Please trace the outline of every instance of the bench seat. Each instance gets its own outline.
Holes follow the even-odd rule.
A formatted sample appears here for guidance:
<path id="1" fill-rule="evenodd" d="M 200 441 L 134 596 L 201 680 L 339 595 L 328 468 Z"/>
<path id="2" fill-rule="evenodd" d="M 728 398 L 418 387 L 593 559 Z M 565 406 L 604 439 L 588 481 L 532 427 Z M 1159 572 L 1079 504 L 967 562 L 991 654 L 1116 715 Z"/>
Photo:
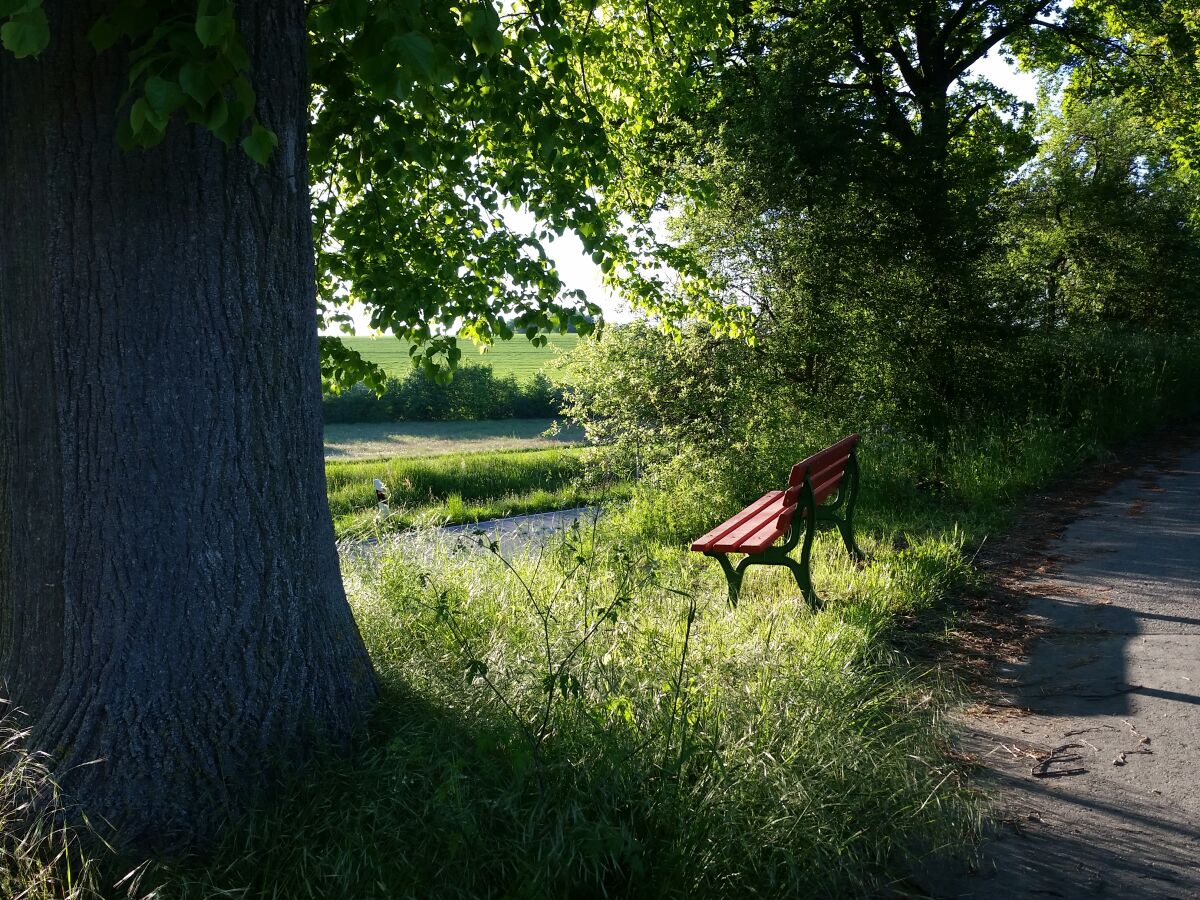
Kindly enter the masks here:
<path id="1" fill-rule="evenodd" d="M 855 433 L 792 466 L 786 490 L 772 490 L 691 543 L 690 549 L 714 557 L 720 562 L 729 582 L 731 604 L 735 605 L 744 570 L 750 564 L 784 565 L 792 569 L 807 598 L 816 601 L 808 571 L 812 537 L 818 522 L 830 522 L 838 526 L 848 550 L 856 559 L 864 558 L 853 539 L 852 518 L 858 483 L 858 469 L 855 451 L 860 437 Z M 729 553 L 746 554 L 746 558 L 734 569 L 725 556 Z M 787 555 L 799 544 L 803 534 L 802 561 L 798 563 Z M 823 506 L 832 497 L 833 503 Z M 782 539 L 783 545 L 775 546 Z"/>
<path id="2" fill-rule="evenodd" d="M 709 551 L 732 552 L 756 552 L 769 546 L 785 534 L 796 507 L 795 502 L 785 507 L 787 491 L 770 491 L 758 500 L 692 543 L 691 550 L 701 552 Z"/>

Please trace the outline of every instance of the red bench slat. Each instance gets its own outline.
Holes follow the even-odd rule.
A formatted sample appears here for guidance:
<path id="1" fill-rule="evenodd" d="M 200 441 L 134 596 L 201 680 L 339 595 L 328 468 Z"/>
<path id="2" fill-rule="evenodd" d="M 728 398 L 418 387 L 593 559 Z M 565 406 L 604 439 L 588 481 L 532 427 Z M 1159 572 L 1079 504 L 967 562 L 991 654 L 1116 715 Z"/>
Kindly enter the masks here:
<path id="1" fill-rule="evenodd" d="M 820 484 L 813 484 L 814 504 L 819 505 L 827 499 L 840 484 L 845 474 L 844 468 Z"/>
<path id="2" fill-rule="evenodd" d="M 835 460 L 820 470 L 812 469 L 809 476 L 811 482 L 814 486 L 824 482 L 843 473 L 851 456 L 847 455 Z"/>
<path id="3" fill-rule="evenodd" d="M 781 492 L 772 502 L 712 542 L 708 549 L 719 551 L 737 550 L 749 539 L 767 527 L 771 529 L 776 528 L 776 521 L 785 508 L 783 496 Z"/>
<path id="4" fill-rule="evenodd" d="M 837 489 L 844 478 L 847 464 L 860 437 L 854 433 L 792 467 L 787 491 L 771 491 L 691 544 L 691 551 L 758 553 L 768 548 L 786 533 L 797 510 L 799 498 L 806 474 L 812 486 L 815 505 L 819 505 Z"/>
<path id="5" fill-rule="evenodd" d="M 847 459 L 860 439 L 859 434 L 853 434 L 841 440 L 827 448 L 803 460 L 792 468 L 789 485 L 794 485 L 802 483 L 806 470 L 810 471 L 810 479 L 820 475 L 844 458 Z"/>
<path id="6" fill-rule="evenodd" d="M 770 545 L 787 531 L 795 506 L 784 508 L 781 504 L 773 505 L 722 538 L 713 543 L 711 550 L 718 552 L 756 552 Z"/>
<path id="7" fill-rule="evenodd" d="M 797 507 L 793 504 L 782 511 L 774 523 L 770 523 L 742 542 L 739 548 L 740 552 L 755 553 L 765 550 L 786 534 Z"/>
<path id="8" fill-rule="evenodd" d="M 711 549 L 713 544 L 719 539 L 725 536 L 764 509 L 773 502 L 781 499 L 784 492 L 776 490 L 769 492 L 731 518 L 727 520 L 693 542 L 690 550 L 697 551 L 705 551 Z"/>

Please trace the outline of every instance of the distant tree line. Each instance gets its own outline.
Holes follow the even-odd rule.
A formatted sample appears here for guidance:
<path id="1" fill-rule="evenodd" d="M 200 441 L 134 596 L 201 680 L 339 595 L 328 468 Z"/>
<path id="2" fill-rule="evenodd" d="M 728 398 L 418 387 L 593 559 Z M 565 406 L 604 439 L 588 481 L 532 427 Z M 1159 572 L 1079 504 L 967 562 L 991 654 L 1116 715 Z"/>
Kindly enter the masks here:
<path id="1" fill-rule="evenodd" d="M 552 418 L 560 414 L 563 390 L 540 372 L 531 379 L 520 381 L 511 375 L 497 376 L 490 366 L 468 366 L 460 368 L 451 380 L 441 383 L 416 369 L 404 378 L 389 377 L 380 393 L 360 383 L 340 393 L 325 394 L 322 404 L 326 423 L 354 423 L 400 421 L 464 421 L 517 418 Z"/>

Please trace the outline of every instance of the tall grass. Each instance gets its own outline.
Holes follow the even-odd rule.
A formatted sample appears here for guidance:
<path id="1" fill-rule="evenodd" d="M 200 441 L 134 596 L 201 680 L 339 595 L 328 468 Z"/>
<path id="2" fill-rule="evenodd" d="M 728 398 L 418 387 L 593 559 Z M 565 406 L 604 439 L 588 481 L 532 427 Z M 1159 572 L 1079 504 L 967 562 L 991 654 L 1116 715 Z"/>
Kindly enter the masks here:
<path id="1" fill-rule="evenodd" d="M 391 897 L 859 897 L 904 874 L 913 857 L 964 847 L 977 825 L 977 806 L 942 751 L 946 686 L 902 660 L 885 640 L 897 612 L 924 609 L 969 575 L 955 544 L 931 539 L 860 571 L 822 541 L 819 554 L 827 606 L 817 613 L 805 607 L 791 584 L 769 572 L 752 578 L 740 609 L 726 607 L 724 584 L 711 568 L 679 551 L 634 549 L 603 533 L 577 533 L 559 548 L 507 562 L 486 551 L 455 552 L 452 546 L 390 555 L 380 564 L 351 563 L 346 583 L 386 693 L 370 749 L 351 762 L 333 762 L 295 787 L 287 800 L 229 839 L 218 866 L 177 876 L 170 895 L 199 898 L 236 887 L 236 896 Z"/>
<path id="2" fill-rule="evenodd" d="M 0 896 L 12 900 L 90 900 L 101 896 L 101 884 L 96 859 L 105 856 L 83 853 L 78 839 L 80 832 L 64 823 L 63 806 L 45 756 L 26 750 L 27 732 L 13 715 L 0 719 Z M 124 880 L 121 896 L 133 896 L 137 889 L 135 873 Z"/>
<path id="3" fill-rule="evenodd" d="M 582 485 L 583 466 L 581 449 L 552 449 L 532 451 L 501 451 L 428 457 L 398 457 L 376 461 L 328 462 L 326 468 L 330 507 L 339 534 L 346 537 L 369 532 L 378 527 L 373 480 L 379 478 L 388 486 L 392 515 L 384 526 L 393 529 L 436 521 L 471 522 L 490 518 L 567 508 L 596 502 L 606 494 L 603 488 Z"/>

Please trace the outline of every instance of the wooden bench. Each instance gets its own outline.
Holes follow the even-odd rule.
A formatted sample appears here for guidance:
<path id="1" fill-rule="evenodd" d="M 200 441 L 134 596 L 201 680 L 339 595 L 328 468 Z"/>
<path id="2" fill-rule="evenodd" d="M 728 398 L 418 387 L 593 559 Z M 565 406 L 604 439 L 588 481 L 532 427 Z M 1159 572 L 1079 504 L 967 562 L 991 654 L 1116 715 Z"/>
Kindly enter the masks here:
<path id="1" fill-rule="evenodd" d="M 806 600 L 816 605 L 820 602 L 812 586 L 810 571 L 810 555 L 816 527 L 824 523 L 836 524 L 848 552 L 858 561 L 866 558 L 854 540 L 853 518 L 860 477 L 856 454 L 859 435 L 853 434 L 791 467 L 787 489 L 771 491 L 692 543 L 691 549 L 714 558 L 721 564 L 729 586 L 729 603 L 736 607 L 745 570 L 752 565 L 783 565 L 791 570 Z M 728 553 L 747 554 L 735 567 L 729 560 Z M 798 546 L 802 547 L 799 562 L 789 555 Z"/>

